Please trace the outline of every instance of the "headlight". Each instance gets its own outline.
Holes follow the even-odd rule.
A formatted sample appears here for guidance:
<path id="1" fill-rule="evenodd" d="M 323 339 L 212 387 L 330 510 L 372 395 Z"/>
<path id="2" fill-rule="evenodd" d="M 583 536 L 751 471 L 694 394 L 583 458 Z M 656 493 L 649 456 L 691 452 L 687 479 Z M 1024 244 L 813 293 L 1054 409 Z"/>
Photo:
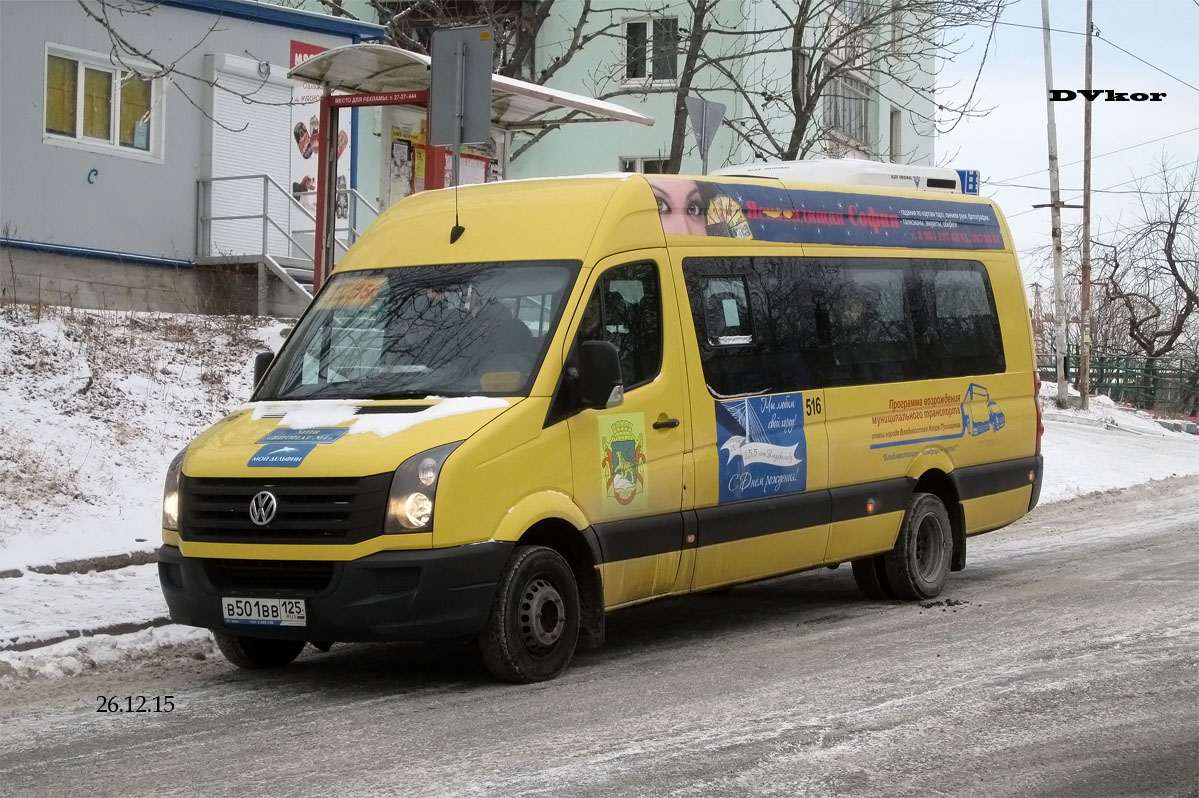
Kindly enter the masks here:
<path id="1" fill-rule="evenodd" d="M 428 531 L 432 529 L 435 494 L 441 470 L 448 456 L 463 442 L 459 441 L 434 448 L 418 454 L 408 459 L 396 470 L 391 486 L 384 532 L 391 534 Z"/>
<path id="2" fill-rule="evenodd" d="M 179 486 L 183 459 L 186 452 L 186 447 L 174 457 L 168 468 L 164 486 L 162 506 L 162 528 L 173 531 L 178 531 L 179 500 Z"/>

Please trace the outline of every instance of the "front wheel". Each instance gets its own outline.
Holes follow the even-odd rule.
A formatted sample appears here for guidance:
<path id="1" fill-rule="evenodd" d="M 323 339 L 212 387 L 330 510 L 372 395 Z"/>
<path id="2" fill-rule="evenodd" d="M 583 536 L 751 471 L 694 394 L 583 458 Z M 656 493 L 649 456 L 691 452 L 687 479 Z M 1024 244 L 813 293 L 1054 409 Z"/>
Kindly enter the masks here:
<path id="1" fill-rule="evenodd" d="M 246 669 L 259 669 L 279 667 L 289 664 L 297 657 L 305 645 L 304 641 L 259 638 L 241 635 L 215 628 L 212 632 L 218 647 L 227 660 L 238 667 Z"/>
<path id="2" fill-rule="evenodd" d="M 920 600 L 933 598 L 941 593 L 947 581 L 952 555 L 952 532 L 948 512 L 938 496 L 926 493 L 914 493 L 909 503 L 895 548 L 883 556 L 888 585 L 898 598 Z"/>
<path id="3" fill-rule="evenodd" d="M 533 546 L 516 548 L 498 584 L 486 626 L 478 638 L 485 666 L 497 678 L 507 682 L 526 683 L 553 679 L 566 668 L 574 653 L 579 632 L 580 610 L 577 585 L 571 567 L 556 551 L 544 547 Z"/>

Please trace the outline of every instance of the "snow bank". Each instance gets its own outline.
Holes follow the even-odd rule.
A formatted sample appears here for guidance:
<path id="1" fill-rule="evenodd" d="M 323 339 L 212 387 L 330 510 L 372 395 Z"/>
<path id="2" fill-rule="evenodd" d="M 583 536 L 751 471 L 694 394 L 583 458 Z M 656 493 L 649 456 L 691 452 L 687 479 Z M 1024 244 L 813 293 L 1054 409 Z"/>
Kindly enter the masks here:
<path id="1" fill-rule="evenodd" d="M 1156 432 L 1141 434 L 1046 420 L 1042 443 L 1045 473 L 1040 502 L 1046 503 L 1074 498 L 1083 495 L 1170 477 L 1199 474 L 1199 436 L 1168 432 L 1154 424 Z"/>
<path id="2" fill-rule="evenodd" d="M 65 630 L 93 630 L 118 624 L 143 624 L 169 615 L 158 581 L 156 564 L 138 566 L 84 574 L 50 575 L 27 573 L 18 578 L 0 578 L 0 648 L 34 642 L 60 639 Z"/>
<path id="3" fill-rule="evenodd" d="M 159 510 L 162 477 L 170 460 L 189 440 L 248 396 L 252 385 L 252 355 L 277 339 L 281 323 L 260 324 L 246 318 L 42 309 L 40 321 L 29 307 L 11 306 L 0 312 L 0 515 L 0 570 L 66 559 L 143 550 L 156 546 L 160 537 Z"/>
<path id="4" fill-rule="evenodd" d="M 1057 384 L 1043 381 L 1040 392 L 1040 404 L 1047 419 L 1072 421 L 1099 426 L 1112 427 L 1142 434 L 1160 437 L 1172 437 L 1195 438 L 1195 436 L 1162 428 L 1147 412 L 1119 406 L 1107 395 L 1090 396 L 1088 410 L 1084 411 L 1077 407 L 1057 408 L 1056 401 L 1058 395 Z M 1080 393 L 1068 385 L 1069 397 L 1080 398 Z"/>
<path id="5" fill-rule="evenodd" d="M 58 678 L 77 675 L 102 668 L 119 667 L 143 658 L 169 656 L 205 659 L 218 656 L 214 643 L 207 630 L 172 625 L 121 635 L 103 635 L 74 639 L 27 652 L 0 652 L 0 689 L 13 688 L 32 678 Z"/>

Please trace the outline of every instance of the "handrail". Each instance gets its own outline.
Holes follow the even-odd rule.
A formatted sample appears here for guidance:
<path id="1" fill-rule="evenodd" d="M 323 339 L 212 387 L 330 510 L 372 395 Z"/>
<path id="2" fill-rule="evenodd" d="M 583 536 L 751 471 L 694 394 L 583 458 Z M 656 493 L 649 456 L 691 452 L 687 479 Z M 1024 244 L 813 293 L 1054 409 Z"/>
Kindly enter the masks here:
<path id="1" fill-rule="evenodd" d="M 198 182 L 202 184 L 209 184 L 219 182 L 244 181 L 249 180 L 262 181 L 274 186 L 285 198 L 306 215 L 315 223 L 315 215 L 292 195 L 292 192 L 280 185 L 273 177 L 265 173 L 257 174 L 199 178 Z"/>
<path id="2" fill-rule="evenodd" d="M 348 210 L 349 215 L 345 229 L 351 244 L 361 235 L 357 222 L 358 216 L 358 204 L 350 203 Z M 381 213 L 375 206 L 354 188 L 346 188 L 335 191 L 340 195 L 344 194 L 363 205 L 377 218 Z M 314 190 L 294 193 L 293 197 L 313 196 L 318 193 Z M 335 245 L 341 246 L 344 252 L 347 248 L 334 236 Z"/>
<path id="3" fill-rule="evenodd" d="M 364 197 L 354 188 L 349 189 L 358 199 L 362 203 L 377 216 L 382 212 L 377 208 L 368 200 Z"/>
<path id="4" fill-rule="evenodd" d="M 268 222 L 283 235 L 302 253 L 310 260 L 314 257 L 309 251 L 286 231 L 282 228 L 271 218 L 267 217 L 266 220 Z M 262 254 L 269 256 L 269 253 Z"/>
<path id="5" fill-rule="evenodd" d="M 297 200 L 297 196 L 315 195 L 316 191 L 294 193 L 281 185 L 271 176 L 267 173 L 200 178 L 197 183 L 204 184 L 249 180 L 264 181 L 264 208 L 267 204 L 265 187 L 267 183 L 274 187 L 291 205 L 297 208 L 315 224 L 315 214 Z M 373 212 L 376 217 L 380 214 L 379 210 L 354 188 L 337 189 L 336 193 L 351 195 Z M 347 230 L 351 242 L 359 236 L 356 224 L 349 222 Z M 348 245 L 334 236 L 334 245 L 340 248 L 343 253 L 348 251 Z M 209 217 L 201 216 L 201 221 L 213 221 L 228 220 L 223 217 Z M 297 246 L 300 250 L 308 254 L 304 248 Z M 296 242 L 288 236 L 289 241 Z M 355 206 L 354 217 L 357 215 Z M 260 218 L 256 216 L 246 218 Z"/>
<path id="6" fill-rule="evenodd" d="M 316 217 L 298 198 L 315 192 L 292 193 L 267 173 L 198 178 L 196 186 L 197 200 L 196 255 L 212 255 L 212 222 L 259 220 L 262 231 L 258 270 L 258 310 L 260 315 L 265 314 L 268 306 L 267 272 L 273 273 L 291 290 L 308 300 L 312 299 L 312 293 L 293 277 L 271 252 L 271 232 L 272 228 L 291 245 L 289 252 L 296 251 L 312 262 L 314 256 L 289 229 L 279 223 L 271 212 L 272 198 L 271 187 L 289 202 L 287 209 L 296 208 L 315 225 Z M 260 213 L 212 215 L 212 196 L 214 183 L 247 182 L 260 183 L 262 204 Z M 378 217 L 379 211 L 354 188 L 336 190 L 335 196 L 346 196 L 348 200 L 347 239 L 352 244 L 358 234 L 356 221 L 360 202 Z M 337 237 L 335 228 L 333 243 L 344 253 L 349 247 Z"/>

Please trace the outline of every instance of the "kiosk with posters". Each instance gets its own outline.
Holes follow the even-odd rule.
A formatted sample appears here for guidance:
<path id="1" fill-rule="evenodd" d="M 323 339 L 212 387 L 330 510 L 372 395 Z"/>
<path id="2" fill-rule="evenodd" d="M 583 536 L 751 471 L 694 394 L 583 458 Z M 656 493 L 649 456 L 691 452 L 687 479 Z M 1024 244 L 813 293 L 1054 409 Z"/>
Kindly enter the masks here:
<path id="1" fill-rule="evenodd" d="M 357 44 L 331 49 L 313 56 L 289 71 L 289 77 L 322 86 L 318 128 L 331 133 L 319 138 L 317 181 L 316 243 L 314 259 L 314 292 L 333 263 L 333 217 L 337 182 L 336 147 L 339 109 L 348 107 L 401 106 L 424 110 L 428 120 L 431 57 L 384 44 Z M 623 121 L 652 126 L 653 118 L 611 103 L 500 75 L 491 75 L 491 121 L 499 142 L 496 164 L 500 179 L 507 176 L 513 133 L 584 121 Z M 425 146 L 424 139 L 427 123 L 406 134 L 402 127 L 388 135 L 392 142 L 391 180 L 402 183 L 411 180 L 412 191 L 447 186 L 447 148 Z M 462 161 L 463 178 L 471 171 L 486 174 L 493 170 L 488 153 L 466 150 Z"/>

